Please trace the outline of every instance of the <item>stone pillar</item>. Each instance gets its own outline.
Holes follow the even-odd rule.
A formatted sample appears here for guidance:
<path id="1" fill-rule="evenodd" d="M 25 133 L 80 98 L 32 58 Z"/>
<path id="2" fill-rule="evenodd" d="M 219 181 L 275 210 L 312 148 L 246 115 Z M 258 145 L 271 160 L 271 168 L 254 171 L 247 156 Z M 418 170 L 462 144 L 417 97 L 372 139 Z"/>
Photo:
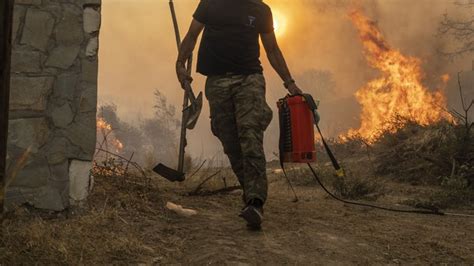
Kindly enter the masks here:
<path id="1" fill-rule="evenodd" d="M 89 175 L 96 142 L 96 118 L 98 63 L 97 53 L 100 24 L 100 0 L 78 0 L 74 1 L 64 0 L 16 0 L 14 12 L 11 91 L 10 104 L 10 125 L 8 149 L 9 184 L 6 195 L 7 205 L 28 203 L 36 207 L 60 211 L 69 206 L 71 198 L 70 191 L 77 191 L 77 187 L 70 188 L 70 186 L 89 184 Z M 84 199 L 88 194 L 80 194 L 82 198 L 76 198 L 77 193 L 72 201 Z M 70 172 L 75 180 L 71 183 Z"/>

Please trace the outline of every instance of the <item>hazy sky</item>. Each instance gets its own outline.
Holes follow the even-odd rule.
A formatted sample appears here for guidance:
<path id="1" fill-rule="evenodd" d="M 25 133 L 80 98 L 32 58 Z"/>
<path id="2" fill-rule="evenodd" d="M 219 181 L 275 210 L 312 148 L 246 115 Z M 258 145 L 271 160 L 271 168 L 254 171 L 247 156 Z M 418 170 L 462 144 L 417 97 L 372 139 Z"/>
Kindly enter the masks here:
<path id="1" fill-rule="evenodd" d="M 420 57 L 423 61 L 427 76 L 427 83 L 434 84 L 433 80 L 443 73 L 455 73 L 460 70 L 470 70 L 474 55 L 469 55 L 451 63 L 436 56 L 436 50 L 447 46 L 446 41 L 437 36 L 437 27 L 444 13 L 453 14 L 458 12 L 452 0 L 368 0 L 360 1 L 338 0 L 269 0 L 264 1 L 272 7 L 280 28 L 278 34 L 279 41 L 294 77 L 308 70 L 330 71 L 335 82 L 335 92 L 332 99 L 323 99 L 322 104 L 335 102 L 340 99 L 350 99 L 355 91 L 378 74 L 368 67 L 356 32 L 347 16 L 348 12 L 356 2 L 363 8 L 368 16 L 376 20 L 389 43 L 406 54 Z M 166 94 L 170 102 L 180 107 L 183 94 L 177 83 L 174 72 L 174 64 L 177 52 L 172 24 L 167 0 L 103 0 L 100 48 L 99 98 L 100 103 L 115 103 L 118 107 L 120 116 L 129 121 L 148 116 L 153 112 L 153 90 L 159 89 Z M 217 140 L 210 134 L 207 101 L 197 128 L 190 133 L 190 151 L 195 155 L 215 153 L 219 148 Z M 264 51 L 262 57 L 268 86 L 267 91 L 269 104 L 274 108 L 276 100 L 286 95 L 281 82 L 269 66 Z M 182 35 L 185 34 L 198 0 L 174 0 Z M 331 104 L 324 109 L 323 118 L 337 113 L 337 119 L 351 124 L 358 115 L 354 108 L 335 104 Z M 277 151 L 275 123 L 275 118 L 274 123 L 267 135 L 267 152 Z M 195 73 L 194 91 L 203 91 L 204 77 Z M 302 89 L 314 93 L 317 99 L 319 93 L 317 86 Z"/>

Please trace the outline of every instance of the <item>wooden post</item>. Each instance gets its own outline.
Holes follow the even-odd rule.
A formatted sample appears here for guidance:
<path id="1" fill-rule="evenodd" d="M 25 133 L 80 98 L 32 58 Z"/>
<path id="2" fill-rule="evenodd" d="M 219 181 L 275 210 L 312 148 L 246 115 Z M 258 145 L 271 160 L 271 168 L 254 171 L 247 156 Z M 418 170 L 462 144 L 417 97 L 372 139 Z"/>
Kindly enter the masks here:
<path id="1" fill-rule="evenodd" d="M 4 200 L 5 196 L 6 170 L 7 136 L 8 136 L 8 120 L 10 88 L 10 69 L 12 30 L 14 0 L 2 0 L 0 6 L 0 20 L 2 24 L 0 27 L 0 190 L 0 205 L 3 221 Z"/>

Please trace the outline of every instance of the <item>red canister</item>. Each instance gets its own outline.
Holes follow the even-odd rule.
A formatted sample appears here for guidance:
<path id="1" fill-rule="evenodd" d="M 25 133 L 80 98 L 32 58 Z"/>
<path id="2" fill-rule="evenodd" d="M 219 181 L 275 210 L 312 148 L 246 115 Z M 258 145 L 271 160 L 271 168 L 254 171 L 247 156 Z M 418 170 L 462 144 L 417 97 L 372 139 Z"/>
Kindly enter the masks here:
<path id="1" fill-rule="evenodd" d="M 316 161 L 316 155 L 314 129 L 314 115 L 309 105 L 303 96 L 297 95 L 295 96 L 288 96 L 282 99 L 278 102 L 280 125 L 280 158 L 282 162 L 295 163 L 307 163 Z"/>

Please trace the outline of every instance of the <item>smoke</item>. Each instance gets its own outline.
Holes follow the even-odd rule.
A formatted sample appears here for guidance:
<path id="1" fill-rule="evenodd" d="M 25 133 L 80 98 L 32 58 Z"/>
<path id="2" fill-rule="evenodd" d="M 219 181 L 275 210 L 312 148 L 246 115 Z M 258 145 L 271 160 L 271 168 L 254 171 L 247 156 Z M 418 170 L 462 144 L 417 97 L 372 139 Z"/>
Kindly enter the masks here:
<path id="1" fill-rule="evenodd" d="M 354 92 L 378 74 L 367 65 L 357 34 L 348 17 L 348 11 L 359 6 L 371 18 L 377 21 L 388 42 L 403 53 L 421 58 L 426 75 L 426 85 L 438 84 L 438 77 L 446 72 L 452 75 L 461 70 L 470 69 L 472 58 L 466 57 L 454 62 L 450 62 L 440 57 L 437 52 L 447 41 L 437 35 L 439 22 L 445 12 L 452 14 L 459 12 L 451 1 L 437 0 L 395 0 L 391 1 L 375 0 L 267 0 L 266 3 L 285 17 L 287 29 L 278 39 L 293 74 L 304 90 L 312 93 L 320 100 L 324 131 L 332 135 L 342 132 L 358 124 L 359 107 L 353 96 Z M 112 102 L 117 105 L 120 117 L 133 124 L 140 117 L 150 117 L 153 113 L 153 90 L 158 89 L 164 93 L 170 102 L 180 108 L 182 93 L 174 75 L 174 66 L 177 50 L 167 1 L 123 0 L 103 0 L 103 17 L 101 35 L 99 82 L 99 95 L 101 103 Z M 221 150 L 219 142 L 210 132 L 208 108 L 206 104 L 196 129 L 188 133 L 188 150 L 195 156 L 210 156 Z M 262 56 L 267 82 L 267 100 L 276 112 L 275 102 L 286 94 L 281 81 L 271 68 L 262 51 Z M 198 0 L 174 0 L 182 35 L 184 35 Z M 278 130 L 275 118 L 266 135 L 266 150 L 268 154 L 277 151 Z M 203 91 L 204 77 L 194 73 L 194 87 L 196 91 Z"/>

